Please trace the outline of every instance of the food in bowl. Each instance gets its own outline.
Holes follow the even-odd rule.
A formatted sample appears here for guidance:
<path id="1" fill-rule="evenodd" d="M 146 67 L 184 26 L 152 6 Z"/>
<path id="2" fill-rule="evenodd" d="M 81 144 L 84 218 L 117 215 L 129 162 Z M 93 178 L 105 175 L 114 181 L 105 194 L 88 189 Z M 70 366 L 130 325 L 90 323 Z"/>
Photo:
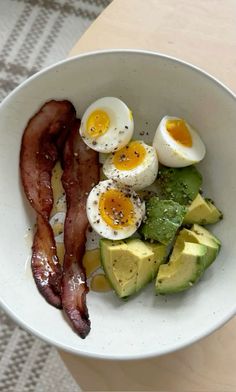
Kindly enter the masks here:
<path id="1" fill-rule="evenodd" d="M 114 290 L 120 298 L 125 298 L 139 291 L 150 281 L 155 280 L 156 294 L 172 294 L 191 288 L 215 259 L 220 249 L 220 240 L 201 225 L 216 223 L 223 215 L 212 202 L 201 195 L 202 176 L 193 164 L 202 161 L 206 151 L 201 138 L 185 120 L 177 117 L 164 116 L 158 127 L 151 147 L 142 140 L 131 140 L 134 127 L 133 115 L 127 105 L 117 98 L 106 97 L 98 100 L 86 110 L 81 122 L 77 119 L 73 105 L 67 101 L 49 101 L 30 120 L 23 134 L 20 159 L 21 177 L 26 196 L 37 214 L 37 226 L 32 249 L 32 270 L 38 289 L 50 304 L 63 309 L 74 330 L 84 339 L 90 331 L 90 322 L 86 304 L 87 278 L 92 275 L 90 287 L 97 291 Z M 66 211 L 56 211 L 51 180 L 56 161 L 61 161 L 62 169 L 61 182 L 66 196 Z M 89 225 L 100 237 L 101 264 L 105 274 L 95 273 L 100 265 L 97 260 L 92 262 L 85 250 L 86 236 Z M 103 168 L 104 174 L 108 179 L 100 181 L 99 151 L 107 155 Z M 56 203 L 63 206 L 64 195 L 60 194 Z M 59 255 L 57 243 L 64 243 Z M 54 229 L 59 221 L 61 230 Z M 155 184 L 154 190 L 148 189 Z M 63 260 L 62 267 L 58 259 Z"/>
<path id="2" fill-rule="evenodd" d="M 206 150 L 205 146 L 197 132 L 183 119 L 171 116 L 165 116 L 159 123 L 153 142 L 158 154 L 159 160 L 163 165 L 171 167 L 183 167 L 200 162 L 204 158 Z"/>
<path id="3" fill-rule="evenodd" d="M 134 125 L 132 113 L 126 104 L 118 98 L 112 97 L 105 97 L 99 99 L 88 107 L 81 120 L 80 133 L 85 143 L 90 147 L 96 151 L 106 153 L 112 152 L 122 148 L 123 147 L 128 144 L 133 135 Z"/>
<path id="4" fill-rule="evenodd" d="M 136 192 L 129 187 L 125 187 L 121 184 L 117 182 L 109 180 L 105 180 L 98 183 L 91 191 L 87 200 L 87 217 L 92 228 L 100 235 L 105 238 L 117 240 L 131 237 L 137 230 L 141 224 L 145 214 L 145 205 Z"/>
<path id="5" fill-rule="evenodd" d="M 118 182 L 131 187 L 135 190 L 141 190 L 151 185 L 156 179 L 158 171 L 158 160 L 155 148 L 146 144 L 141 140 L 136 140 L 129 143 L 120 150 L 109 155 L 103 165 L 103 171 L 105 176 Z"/>
<path id="6" fill-rule="evenodd" d="M 82 338 L 88 334 L 90 327 L 85 299 L 87 291 L 86 279 L 82 263 L 82 258 L 85 250 L 86 230 L 88 225 L 85 206 L 88 193 L 92 185 L 99 181 L 99 169 L 98 154 L 93 150 L 85 148 L 82 139 L 79 134 L 79 128 L 80 122 L 76 119 L 74 106 L 69 101 L 50 101 L 43 106 L 29 122 L 24 132 L 22 140 L 20 159 L 21 178 L 26 195 L 30 203 L 37 213 L 37 227 L 33 242 L 31 263 L 34 278 L 39 290 L 48 302 L 54 306 L 59 308 L 63 307 L 65 313 L 75 329 Z M 55 241 L 49 220 L 53 205 L 53 195 L 51 185 L 52 168 L 60 157 L 63 167 L 62 183 L 66 196 L 67 210 L 64 231 L 65 252 L 63 266 L 63 272 L 58 259 Z"/>

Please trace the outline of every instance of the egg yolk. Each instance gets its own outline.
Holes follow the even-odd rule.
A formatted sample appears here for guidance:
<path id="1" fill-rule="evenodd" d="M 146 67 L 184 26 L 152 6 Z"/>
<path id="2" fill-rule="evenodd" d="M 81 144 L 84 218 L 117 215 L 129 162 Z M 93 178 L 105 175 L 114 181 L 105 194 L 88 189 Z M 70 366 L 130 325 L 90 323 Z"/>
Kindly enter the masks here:
<path id="1" fill-rule="evenodd" d="M 101 195 L 99 202 L 99 210 L 101 218 L 107 223 L 107 225 L 115 229 L 120 229 L 129 225 L 133 224 L 134 216 L 134 210 L 133 205 L 129 197 L 122 192 L 117 189 L 110 189 Z"/>
<path id="2" fill-rule="evenodd" d="M 167 120 L 166 124 L 166 128 L 169 133 L 174 140 L 179 143 L 186 147 L 192 147 L 192 138 L 187 126 L 184 120 L 183 119 L 179 119 L 177 120 Z"/>
<path id="3" fill-rule="evenodd" d="M 143 162 L 146 155 L 146 151 L 144 147 L 141 143 L 137 141 L 133 141 L 123 148 L 115 153 L 113 157 L 113 163 L 115 167 L 119 170 L 131 170 L 135 168 L 141 164 Z"/>
<path id="4" fill-rule="evenodd" d="M 107 132 L 109 128 L 110 124 L 110 119 L 108 115 L 105 111 L 101 110 L 94 110 L 89 116 L 87 120 L 86 127 L 86 131 L 89 137 L 92 138 L 97 138 L 101 136 Z"/>

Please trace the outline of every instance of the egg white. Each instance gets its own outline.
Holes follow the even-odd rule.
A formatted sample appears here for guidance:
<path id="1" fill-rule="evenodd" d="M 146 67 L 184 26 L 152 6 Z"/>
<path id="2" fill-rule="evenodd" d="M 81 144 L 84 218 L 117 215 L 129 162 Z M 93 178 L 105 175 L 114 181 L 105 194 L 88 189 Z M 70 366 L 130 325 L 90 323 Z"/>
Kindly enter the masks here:
<path id="1" fill-rule="evenodd" d="M 132 113 L 125 103 L 119 99 L 114 97 L 106 97 L 99 99 L 90 105 L 85 112 L 81 120 L 80 133 L 85 143 L 92 149 L 99 152 L 104 153 L 109 153 L 120 149 L 128 143 L 132 137 L 134 129 L 134 125 Z M 97 110 L 101 110 L 107 113 L 110 120 L 110 124 L 107 132 L 97 138 L 93 138 L 88 135 L 86 131 L 86 127 L 87 121 L 90 115 Z"/>
<path id="2" fill-rule="evenodd" d="M 55 237 L 55 241 L 58 243 L 63 243 L 64 241 L 64 225 L 66 214 L 65 212 L 57 212 L 56 214 L 52 216 L 50 220 L 50 224 L 52 227 L 53 229 L 54 225 L 58 224 L 58 223 L 62 225 L 62 233 L 56 236 Z"/>
<path id="3" fill-rule="evenodd" d="M 190 134 L 192 138 L 192 146 L 190 147 L 185 146 L 174 140 L 169 133 L 166 128 L 166 122 L 169 120 L 177 120 L 180 118 L 169 116 L 164 116 L 160 122 L 156 131 L 153 142 L 153 146 L 157 152 L 159 162 L 166 166 L 173 167 L 183 167 L 191 165 L 201 161 L 205 157 L 206 149 L 204 144 L 197 132 L 186 122 L 185 122 Z"/>
<path id="4" fill-rule="evenodd" d="M 137 141 L 145 148 L 146 152 L 143 162 L 136 167 L 132 169 L 128 170 L 123 170 L 117 169 L 113 162 L 113 154 L 109 155 L 104 163 L 103 167 L 103 171 L 106 177 L 110 179 L 116 180 L 125 185 L 131 186 L 135 190 L 141 190 L 151 185 L 155 180 L 157 176 L 158 170 L 158 161 L 157 154 L 155 148 L 144 143 L 142 140 Z"/>
<path id="5" fill-rule="evenodd" d="M 88 219 L 91 226 L 98 234 L 105 238 L 115 240 L 119 240 L 124 239 L 129 237 L 136 232 L 142 221 L 145 215 L 145 205 L 138 196 L 131 188 L 123 186 L 119 183 L 115 182 L 111 180 L 106 180 L 98 183 L 91 191 L 88 197 L 87 202 L 86 210 Z M 101 195 L 110 189 L 117 189 L 126 195 L 129 195 L 129 200 L 132 202 L 134 211 L 134 219 L 131 225 L 126 227 L 118 228 L 113 228 L 106 223 L 102 218 L 99 211 L 99 202 Z"/>

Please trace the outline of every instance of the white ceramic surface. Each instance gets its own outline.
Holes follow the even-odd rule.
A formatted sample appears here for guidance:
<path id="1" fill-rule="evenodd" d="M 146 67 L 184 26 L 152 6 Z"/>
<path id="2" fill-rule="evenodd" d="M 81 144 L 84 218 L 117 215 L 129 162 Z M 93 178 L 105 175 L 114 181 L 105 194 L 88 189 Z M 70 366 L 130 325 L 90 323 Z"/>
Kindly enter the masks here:
<path id="1" fill-rule="evenodd" d="M 111 51 L 85 55 L 62 62 L 34 76 L 17 88 L 0 106 L 0 166 L 1 170 L 0 193 L 0 243 L 1 247 L 0 264 L 0 303 L 10 316 L 31 332 L 63 349 L 77 354 L 114 359 L 131 359 L 164 354 L 185 346 L 205 336 L 220 326 L 235 314 L 236 308 L 236 225 L 236 211 L 235 207 L 236 191 L 235 171 L 236 167 L 236 134 L 235 130 L 236 118 L 236 98 L 229 90 L 208 75 L 193 67 L 170 58 L 153 53 L 132 51 Z M 183 117 L 199 131 L 207 147 L 207 155 L 200 167 L 204 178 L 204 190 L 223 210 L 225 219 L 213 228 L 214 232 L 221 238 L 223 244 L 221 252 L 216 262 L 208 269 L 200 283 L 186 293 L 165 297 L 154 295 L 153 285 L 149 285 L 142 293 L 126 302 L 119 300 L 113 293 L 103 294 L 89 293 L 87 301 L 92 324 L 91 332 L 85 340 L 81 340 L 70 328 L 64 319 L 61 312 L 48 305 L 38 292 L 26 263 L 30 256 L 29 242 L 24 238 L 28 228 L 34 224 L 34 215 L 29 208 L 21 189 L 19 178 L 18 161 L 21 136 L 28 119 L 46 101 L 52 99 L 70 99 L 75 106 L 79 117 L 88 105 L 100 96 L 116 96 L 124 100 L 133 111 L 137 135 L 142 130 L 149 133 L 144 140 L 151 142 L 156 127 L 161 117 L 167 114 Z"/>

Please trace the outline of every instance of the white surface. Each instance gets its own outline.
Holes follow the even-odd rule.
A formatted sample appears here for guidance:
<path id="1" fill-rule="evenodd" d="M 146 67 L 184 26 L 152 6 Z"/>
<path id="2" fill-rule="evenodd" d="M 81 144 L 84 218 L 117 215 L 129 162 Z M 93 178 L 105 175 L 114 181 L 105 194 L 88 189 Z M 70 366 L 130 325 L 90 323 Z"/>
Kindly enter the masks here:
<path id="1" fill-rule="evenodd" d="M 235 97 L 214 80 L 197 70 L 177 61 L 150 53 L 126 52 L 118 51 L 74 58 L 51 68 L 35 76 L 10 95 L 0 107 L 0 157 L 1 173 L 0 196 L 1 226 L 0 291 L 1 303 L 5 310 L 26 328 L 53 344 L 66 350 L 86 355 L 110 358 L 132 358 L 158 355 L 172 351 L 191 343 L 206 335 L 221 325 L 236 312 L 236 287 L 235 283 L 236 265 L 234 260 L 236 248 L 235 237 L 236 210 L 233 208 L 236 194 L 236 185 L 234 181 L 235 161 L 235 144 L 236 102 Z M 183 117 L 198 130 L 207 147 L 207 155 L 200 167 L 203 174 L 206 194 L 214 199 L 224 212 L 225 218 L 213 231 L 222 239 L 222 250 L 216 262 L 207 272 L 199 284 L 188 292 L 171 297 L 154 297 L 152 284 L 140 295 L 127 302 L 119 301 L 113 293 L 105 294 L 88 293 L 88 304 L 92 325 L 91 333 L 84 341 L 77 337 L 71 330 L 59 311 L 50 307 L 38 293 L 31 276 L 25 273 L 25 263 L 31 252 L 23 239 L 28 227 L 33 224 L 33 220 L 21 191 L 18 176 L 18 159 L 21 136 L 28 119 L 45 101 L 54 98 L 67 98 L 72 101 L 80 116 L 90 103 L 101 96 L 116 96 L 124 100 L 133 112 L 137 133 L 145 129 L 149 134 L 145 140 L 150 143 L 155 130 L 161 118 L 167 113 Z"/>

